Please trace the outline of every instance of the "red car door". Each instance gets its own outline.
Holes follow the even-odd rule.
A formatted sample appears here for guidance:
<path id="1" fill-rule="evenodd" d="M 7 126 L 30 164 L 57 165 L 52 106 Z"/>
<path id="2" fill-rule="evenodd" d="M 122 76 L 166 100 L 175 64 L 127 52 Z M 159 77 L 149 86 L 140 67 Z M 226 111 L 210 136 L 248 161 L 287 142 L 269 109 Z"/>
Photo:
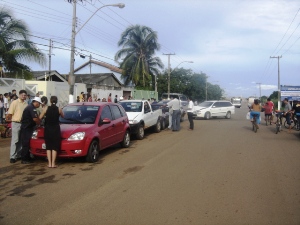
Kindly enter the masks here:
<path id="1" fill-rule="evenodd" d="M 113 120 L 112 114 L 109 106 L 104 106 L 104 107 L 101 112 L 99 124 L 99 129 L 100 145 L 101 149 L 105 148 L 114 144 L 114 134 L 115 130 L 114 128 L 115 126 Z M 109 119 L 111 122 L 107 124 L 102 124 L 102 121 L 105 119 Z"/>
<path id="2" fill-rule="evenodd" d="M 125 117 L 124 119 L 122 115 L 122 114 L 118 105 L 110 105 L 111 109 L 114 119 L 113 124 L 114 122 L 114 135 L 115 135 L 114 139 L 114 143 L 118 143 L 122 141 L 125 133 L 123 132 L 125 131 L 124 127 L 126 123 Z"/>

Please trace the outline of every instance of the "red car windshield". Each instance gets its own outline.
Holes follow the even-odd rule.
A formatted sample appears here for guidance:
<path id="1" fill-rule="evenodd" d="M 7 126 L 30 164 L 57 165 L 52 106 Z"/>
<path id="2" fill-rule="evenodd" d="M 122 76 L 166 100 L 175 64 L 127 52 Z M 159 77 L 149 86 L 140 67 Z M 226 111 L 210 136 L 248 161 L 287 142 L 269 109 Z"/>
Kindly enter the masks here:
<path id="1" fill-rule="evenodd" d="M 74 105 L 70 105 L 72 106 L 67 106 L 63 108 L 64 118 L 60 117 L 60 123 L 67 124 L 93 124 L 95 121 L 99 110 L 99 106 L 81 105 L 80 106 Z"/>

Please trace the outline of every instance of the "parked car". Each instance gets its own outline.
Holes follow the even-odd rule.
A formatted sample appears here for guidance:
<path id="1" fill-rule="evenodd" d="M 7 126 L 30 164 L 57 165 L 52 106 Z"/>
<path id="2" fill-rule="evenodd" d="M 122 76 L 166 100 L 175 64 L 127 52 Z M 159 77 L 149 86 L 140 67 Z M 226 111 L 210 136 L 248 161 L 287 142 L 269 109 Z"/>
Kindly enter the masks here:
<path id="1" fill-rule="evenodd" d="M 122 147 L 129 147 L 130 143 L 130 129 L 128 117 L 124 109 L 118 104 L 107 102 L 86 102 L 82 103 L 75 103 L 67 105 L 63 108 L 64 118 L 60 117 L 61 137 L 62 138 L 61 145 L 61 149 L 58 153 L 58 157 L 86 157 L 87 162 L 94 162 L 98 161 L 99 155 L 99 151 L 116 144 L 120 143 Z M 42 156 L 46 157 L 46 151 L 47 147 L 44 140 L 44 127 L 39 127 L 33 134 L 30 145 L 31 147 L 31 153 L 36 156 Z"/>
<path id="2" fill-rule="evenodd" d="M 224 117 L 228 119 L 230 119 L 232 114 L 235 114 L 235 107 L 228 101 L 206 101 L 201 103 L 196 106 L 194 106 L 194 114 L 195 118 L 202 118 L 209 119 L 212 117 Z"/>
<path id="3" fill-rule="evenodd" d="M 145 100 L 125 100 L 120 102 L 120 103 L 125 110 L 128 116 L 131 130 L 131 134 L 132 134 L 136 135 L 137 139 L 143 139 L 144 137 L 144 130 L 150 128 L 154 128 L 155 133 L 156 132 L 160 132 L 161 128 L 161 122 L 160 124 L 162 114 L 162 110 L 160 109 L 153 111 L 151 106 L 149 102 Z"/>
<path id="4" fill-rule="evenodd" d="M 166 103 L 162 102 L 158 102 L 156 103 L 152 103 L 151 106 L 153 111 L 161 109 L 162 110 L 161 123 L 161 130 L 163 130 L 169 126 L 169 108 Z"/>
<path id="5" fill-rule="evenodd" d="M 171 98 L 176 98 L 180 101 L 181 113 L 181 119 L 180 121 L 182 122 L 185 115 L 186 115 L 188 107 L 188 99 L 185 95 L 178 93 L 170 93 L 169 96 Z M 168 93 L 163 93 L 162 95 L 162 99 L 165 100 L 171 100 L 169 99 L 168 98 Z"/>

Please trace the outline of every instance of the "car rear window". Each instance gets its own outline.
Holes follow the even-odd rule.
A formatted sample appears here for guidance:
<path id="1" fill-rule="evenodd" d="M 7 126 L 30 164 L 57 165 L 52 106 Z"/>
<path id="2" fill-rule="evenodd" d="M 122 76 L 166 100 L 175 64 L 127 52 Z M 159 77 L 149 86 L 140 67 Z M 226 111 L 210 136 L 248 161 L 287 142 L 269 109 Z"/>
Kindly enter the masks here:
<path id="1" fill-rule="evenodd" d="M 141 102 L 122 102 L 120 103 L 126 112 L 140 112 L 142 111 L 142 107 L 143 103 Z"/>

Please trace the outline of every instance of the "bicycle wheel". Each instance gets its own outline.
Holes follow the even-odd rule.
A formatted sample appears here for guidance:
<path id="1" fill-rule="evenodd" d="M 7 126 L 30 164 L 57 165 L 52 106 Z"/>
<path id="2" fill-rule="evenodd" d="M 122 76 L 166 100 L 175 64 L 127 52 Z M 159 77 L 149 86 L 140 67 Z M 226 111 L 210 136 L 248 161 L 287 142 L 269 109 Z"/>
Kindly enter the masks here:
<path id="1" fill-rule="evenodd" d="M 268 126 L 269 116 L 267 115 L 265 119 L 266 121 L 266 126 Z"/>
<path id="2" fill-rule="evenodd" d="M 257 131 L 257 127 L 256 122 L 253 122 L 253 130 L 256 134 Z"/>
<path id="3" fill-rule="evenodd" d="M 285 128 L 289 129 L 289 125 L 288 125 L 286 120 L 285 119 L 284 126 Z M 293 127 L 295 126 L 294 121 L 291 120 L 291 129 L 295 128 Z"/>
<path id="4" fill-rule="evenodd" d="M 295 124 L 295 128 L 298 132 L 300 129 L 300 125 L 298 119 Z"/>
<path id="5" fill-rule="evenodd" d="M 12 136 L 12 129 L 9 127 L 8 127 L 5 132 L 5 137 L 7 138 L 11 138 Z"/>
<path id="6" fill-rule="evenodd" d="M 277 120 L 276 127 L 276 135 L 279 131 L 280 133 L 280 127 L 278 123 L 278 122 Z"/>

